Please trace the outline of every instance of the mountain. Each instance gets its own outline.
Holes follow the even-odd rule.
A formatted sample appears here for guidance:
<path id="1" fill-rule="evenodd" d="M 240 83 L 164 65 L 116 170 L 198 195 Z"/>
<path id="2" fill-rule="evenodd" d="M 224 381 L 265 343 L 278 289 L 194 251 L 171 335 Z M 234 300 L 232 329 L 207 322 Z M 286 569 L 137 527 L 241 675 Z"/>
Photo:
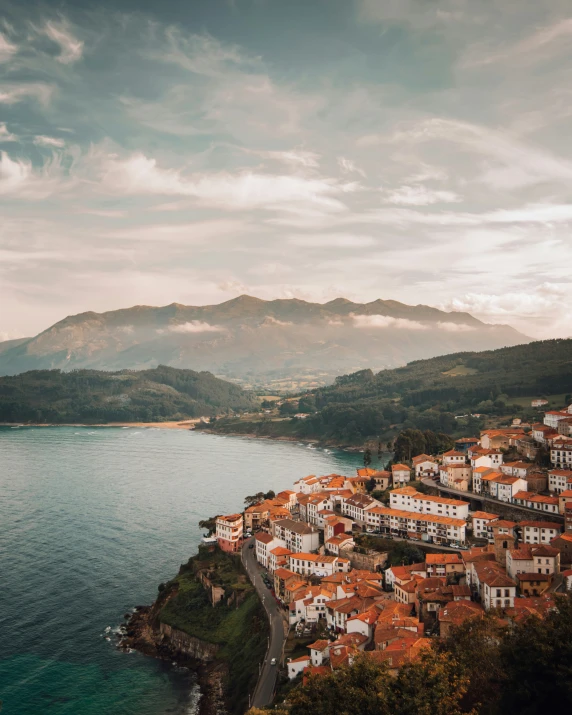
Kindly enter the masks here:
<path id="1" fill-rule="evenodd" d="M 364 370 L 337 378 L 334 384 L 305 393 L 291 411 L 309 413 L 305 420 L 264 416 L 261 420 L 219 420 L 212 428 L 218 431 L 244 432 L 264 435 L 319 439 L 339 444 L 361 444 L 365 441 L 390 436 L 403 427 L 449 433 L 477 434 L 484 421 L 493 424 L 519 417 L 525 420 L 538 420 L 542 414 L 531 408 L 531 399 L 543 396 L 549 399 L 549 409 L 561 408 L 572 402 L 572 338 L 537 342 L 491 351 L 458 353 L 410 363 L 406 367 L 378 372 Z"/>
<path id="2" fill-rule="evenodd" d="M 218 305 L 204 306 L 171 305 L 163 307 L 138 306 L 99 314 L 90 312 L 67 317 L 38 335 L 0 349 L 0 376 L 36 369 L 96 369 L 109 370 L 153 368 L 160 364 L 197 370 L 211 370 L 214 374 L 248 385 L 273 385 L 289 389 L 327 384 L 339 374 L 367 367 L 377 370 L 402 365 L 412 360 L 463 350 L 487 349 L 528 342 L 528 338 L 507 325 L 487 325 L 467 313 L 442 311 L 425 305 L 410 306 L 391 300 L 359 304 L 341 298 L 322 304 L 293 299 L 267 301 L 244 295 Z"/>
<path id="3" fill-rule="evenodd" d="M 258 408 L 258 402 L 252 395 L 236 385 L 219 379 L 208 373 L 161 366 L 154 369 L 136 372 L 127 370 L 113 373 L 91 370 L 64 372 L 57 370 L 30 371 L 16 376 L 0 377 L 0 422 L 68 423 L 79 422 L 88 423 L 134 421 L 150 422 L 183 419 L 218 414 L 223 411 L 238 411 Z"/>

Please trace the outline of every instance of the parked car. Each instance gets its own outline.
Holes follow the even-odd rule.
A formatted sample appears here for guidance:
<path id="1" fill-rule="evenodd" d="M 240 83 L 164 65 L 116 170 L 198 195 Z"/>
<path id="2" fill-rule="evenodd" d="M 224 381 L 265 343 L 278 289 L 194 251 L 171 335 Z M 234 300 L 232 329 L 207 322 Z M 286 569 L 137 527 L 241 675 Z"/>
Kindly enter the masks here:
<path id="1" fill-rule="evenodd" d="M 249 549 L 253 549 L 254 548 L 254 544 L 250 544 L 249 547 Z"/>

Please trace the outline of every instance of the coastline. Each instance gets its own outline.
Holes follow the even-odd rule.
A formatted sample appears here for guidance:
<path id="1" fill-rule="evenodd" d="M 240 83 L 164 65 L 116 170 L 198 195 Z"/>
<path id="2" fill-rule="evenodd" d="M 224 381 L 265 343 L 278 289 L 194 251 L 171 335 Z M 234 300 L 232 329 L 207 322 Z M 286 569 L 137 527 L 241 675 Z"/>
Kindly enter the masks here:
<path id="1" fill-rule="evenodd" d="M 176 429 L 185 429 L 189 430 L 194 429 L 194 425 L 201 421 L 197 418 L 180 421 L 152 422 L 120 422 L 98 423 L 8 423 L 4 422 L 0 423 L 0 427 L 87 427 L 91 428 L 96 427 L 143 428 Z"/>

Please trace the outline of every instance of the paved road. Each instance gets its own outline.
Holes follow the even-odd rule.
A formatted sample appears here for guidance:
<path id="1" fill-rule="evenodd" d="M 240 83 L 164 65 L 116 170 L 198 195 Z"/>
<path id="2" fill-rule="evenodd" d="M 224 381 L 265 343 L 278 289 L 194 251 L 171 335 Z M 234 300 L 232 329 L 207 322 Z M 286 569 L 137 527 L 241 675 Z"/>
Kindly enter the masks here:
<path id="1" fill-rule="evenodd" d="M 248 548 L 250 543 L 254 543 L 254 538 L 250 538 L 243 546 L 242 559 L 250 579 L 257 590 L 269 618 L 270 626 L 270 642 L 251 704 L 252 707 L 262 708 L 272 703 L 279 665 L 273 667 L 270 663 L 274 657 L 280 665 L 284 642 L 284 622 L 278 605 L 271 593 L 262 580 L 255 557 L 255 550 Z"/>

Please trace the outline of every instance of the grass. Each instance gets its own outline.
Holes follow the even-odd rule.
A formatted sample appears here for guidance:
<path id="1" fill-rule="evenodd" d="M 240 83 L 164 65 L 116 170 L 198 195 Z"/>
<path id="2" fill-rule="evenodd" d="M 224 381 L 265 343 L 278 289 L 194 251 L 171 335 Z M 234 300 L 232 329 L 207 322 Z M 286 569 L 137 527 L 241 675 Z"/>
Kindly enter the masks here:
<path id="1" fill-rule="evenodd" d="M 258 676 L 258 664 L 263 660 L 267 645 L 268 621 L 255 591 L 245 575 L 239 559 L 225 554 L 217 550 L 205 558 L 204 550 L 182 567 L 179 575 L 166 586 L 178 586 L 178 593 L 163 608 L 159 615 L 161 621 L 194 637 L 221 646 L 216 657 L 228 665 L 229 675 L 226 689 L 229 711 L 232 715 L 246 711 L 248 692 L 252 693 Z M 225 600 L 212 607 L 206 591 L 195 575 L 194 569 L 208 566 L 211 580 L 225 589 L 226 598 L 232 594 L 240 594 L 241 601 L 238 607 L 233 603 L 229 605 Z"/>
<path id="2" fill-rule="evenodd" d="M 453 377 L 460 376 L 465 376 L 475 374 L 478 372 L 476 369 L 468 367 L 464 365 L 458 365 L 445 372 L 441 373 L 444 375 Z"/>

